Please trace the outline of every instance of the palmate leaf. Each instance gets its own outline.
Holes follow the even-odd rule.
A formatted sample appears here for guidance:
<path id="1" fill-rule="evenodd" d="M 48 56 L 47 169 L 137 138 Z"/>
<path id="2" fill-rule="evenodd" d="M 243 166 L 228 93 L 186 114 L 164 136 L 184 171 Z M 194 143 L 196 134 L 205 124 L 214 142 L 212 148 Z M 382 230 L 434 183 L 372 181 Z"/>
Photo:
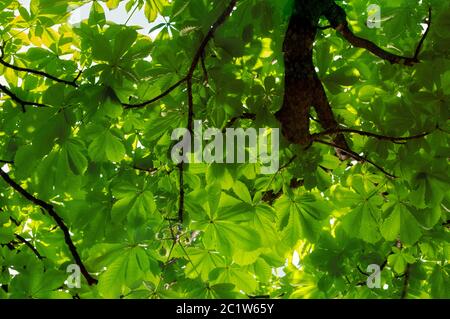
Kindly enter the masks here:
<path id="1" fill-rule="evenodd" d="M 244 268 L 235 266 L 231 266 L 223 268 L 215 268 L 210 274 L 208 278 L 214 282 L 225 283 L 230 283 L 234 285 L 238 290 L 242 290 L 248 294 L 252 293 L 256 290 L 257 286 L 257 282 L 253 275 Z"/>
<path id="2" fill-rule="evenodd" d="M 143 247 L 117 246 L 113 252 L 113 258 L 110 258 L 111 262 L 107 264 L 106 269 L 100 276 L 99 279 L 98 289 L 100 294 L 105 298 L 119 298 L 124 291 L 125 287 L 138 287 L 143 284 L 144 280 L 152 280 L 156 282 L 156 271 L 158 270 L 158 266 L 155 260 L 148 255 L 148 254 Z"/>
<path id="3" fill-rule="evenodd" d="M 223 218 L 219 216 L 218 218 L 213 220 L 206 228 L 202 237 L 205 246 L 211 249 L 216 249 L 222 253 L 229 255 L 232 255 L 235 250 L 239 247 L 240 250 L 249 251 L 253 251 L 257 249 L 261 246 L 261 238 L 258 232 L 250 228 L 248 224 L 243 224 L 236 222 L 231 218 Z"/>
<path id="4" fill-rule="evenodd" d="M 23 275 L 15 278 L 11 281 L 11 285 L 10 287 L 13 298 L 30 298 L 53 299 L 51 298 L 60 299 L 67 299 L 71 298 L 69 293 L 61 291 L 56 291 L 56 289 L 62 285 L 67 276 L 65 273 L 54 269 L 48 271 L 44 271 L 43 266 L 29 259 L 29 263 L 27 269 L 23 270 Z"/>
<path id="5" fill-rule="evenodd" d="M 210 272 L 214 269 L 218 267 L 224 266 L 224 259 L 218 252 L 205 249 L 190 248 L 186 248 L 186 253 L 189 257 L 191 262 L 186 265 L 185 271 L 186 275 L 190 278 L 197 278 L 199 275 L 201 279 L 205 281 L 208 279 Z M 178 254 L 181 257 L 186 257 L 183 251 L 179 251 Z"/>
<path id="6" fill-rule="evenodd" d="M 120 139 L 115 136 L 109 131 L 105 130 L 105 131 L 101 133 L 93 140 L 88 149 L 89 155 L 93 161 L 102 162 L 110 161 L 115 162 L 119 162 L 124 158 L 125 154 L 125 148 Z"/>
<path id="7" fill-rule="evenodd" d="M 29 114 L 29 118 L 25 121 L 21 123 L 24 130 L 29 130 L 35 133 L 31 138 L 32 142 L 21 147 L 17 152 L 15 156 L 15 162 L 19 169 L 25 174 L 26 174 L 35 167 L 41 159 L 51 151 L 56 142 L 61 143 L 70 133 L 70 123 L 66 120 L 71 117 L 65 115 L 64 111 L 55 113 L 55 110 L 45 110 L 44 112 Z M 33 120 L 37 120 L 39 124 L 33 122 Z"/>
<path id="8" fill-rule="evenodd" d="M 417 221 L 408 208 L 408 207 L 401 203 L 398 203 L 393 205 L 386 210 L 389 215 L 384 221 L 381 227 L 381 232 L 384 238 L 388 240 L 394 240 L 399 239 L 403 243 L 410 245 L 414 244 L 421 237 L 422 233 L 421 229 Z"/>
<path id="9" fill-rule="evenodd" d="M 193 290 L 188 291 L 191 298 L 210 299 L 232 299 L 242 296 L 236 293 L 234 285 L 221 283 L 222 284 L 211 285 L 213 286 L 206 285 L 202 286 L 196 285 Z"/>
<path id="10" fill-rule="evenodd" d="M 279 226 L 283 233 L 283 241 L 288 245 L 292 247 L 301 239 L 306 239 L 312 242 L 316 241 L 319 237 L 323 219 L 327 217 L 331 212 L 331 207 L 324 201 L 317 200 L 314 195 L 305 194 L 303 195 L 297 196 L 293 199 L 285 195 L 275 203 L 275 210 L 277 211 L 279 220 Z"/>
<path id="11" fill-rule="evenodd" d="M 396 273 L 401 274 L 405 271 L 406 266 L 415 262 L 415 258 L 413 256 L 406 252 L 402 251 L 394 246 L 393 251 L 394 253 L 392 254 L 388 257 L 388 261 L 389 265 L 393 268 Z"/>
<path id="12" fill-rule="evenodd" d="M 115 189 L 114 194 L 117 200 L 112 207 L 111 214 L 112 222 L 121 223 L 126 219 L 130 226 L 136 227 L 149 221 L 149 219 L 158 220 L 159 216 L 154 214 L 156 211 L 156 205 L 152 191 L 148 188 L 140 189 L 133 185 L 129 184 L 122 184 L 119 188 Z"/>
<path id="13" fill-rule="evenodd" d="M 358 206 L 350 212 L 346 214 L 342 220 L 342 225 L 348 234 L 353 237 L 359 238 L 365 241 L 370 243 L 374 243 L 378 242 L 381 238 L 379 227 L 380 223 L 380 213 L 379 209 L 375 207 L 369 202 Z"/>
<path id="14" fill-rule="evenodd" d="M 448 181 L 445 172 L 439 175 L 435 173 L 436 174 L 418 173 L 413 179 L 411 184 L 413 190 L 411 193 L 410 201 L 418 208 L 432 207 L 436 206 L 436 204 L 441 202 L 448 187 Z"/>

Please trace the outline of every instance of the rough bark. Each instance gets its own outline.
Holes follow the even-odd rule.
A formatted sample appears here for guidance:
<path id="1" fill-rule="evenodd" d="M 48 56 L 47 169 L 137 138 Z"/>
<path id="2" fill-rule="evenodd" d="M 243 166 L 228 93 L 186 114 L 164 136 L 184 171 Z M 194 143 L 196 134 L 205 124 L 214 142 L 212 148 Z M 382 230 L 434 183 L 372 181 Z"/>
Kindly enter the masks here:
<path id="1" fill-rule="evenodd" d="M 325 130 L 334 130 L 338 128 L 338 124 L 334 116 L 323 86 L 316 72 L 313 62 L 313 44 L 317 34 L 319 18 L 326 13 L 330 16 L 334 15 L 329 5 L 315 1 L 308 0 L 304 1 L 296 1 L 286 34 L 283 46 L 285 70 L 285 84 L 284 101 L 282 107 L 275 115 L 281 123 L 283 135 L 292 143 L 299 144 L 307 146 L 313 142 L 309 127 L 310 115 L 310 108 L 314 106 L 321 125 Z M 342 149 L 349 149 L 343 134 L 337 134 L 334 143 Z M 337 151 L 339 156 L 343 159 L 348 158 L 341 151 Z"/>
<path id="2" fill-rule="evenodd" d="M 316 72 L 313 62 L 313 46 L 316 36 L 320 17 L 324 17 L 330 22 L 330 27 L 335 29 L 353 46 L 364 48 L 373 54 L 393 64 L 400 64 L 411 66 L 419 62 L 419 55 L 431 23 L 431 7 L 429 11 L 428 27 L 417 47 L 413 57 L 406 57 L 393 54 L 379 47 L 371 41 L 356 36 L 349 28 L 345 11 L 332 0 L 294 0 L 293 10 L 285 36 L 283 47 L 285 70 L 285 84 L 284 99 L 282 107 L 275 115 L 281 124 L 282 132 L 286 139 L 292 143 L 303 145 L 307 147 L 314 142 L 314 135 L 311 135 L 309 126 L 310 118 L 310 108 L 314 107 L 318 116 L 318 121 L 327 132 L 335 132 L 333 143 L 336 147 L 336 153 L 342 160 L 352 157 L 352 152 L 335 118 L 323 86 Z"/>

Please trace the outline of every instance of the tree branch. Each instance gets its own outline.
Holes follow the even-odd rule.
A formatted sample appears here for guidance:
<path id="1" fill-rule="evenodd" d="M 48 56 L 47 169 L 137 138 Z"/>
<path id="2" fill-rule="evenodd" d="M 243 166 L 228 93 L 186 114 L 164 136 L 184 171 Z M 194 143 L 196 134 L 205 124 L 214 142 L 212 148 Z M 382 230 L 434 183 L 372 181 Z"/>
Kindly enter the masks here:
<path id="1" fill-rule="evenodd" d="M 405 142 L 410 140 L 419 139 L 427 136 L 432 133 L 428 132 L 413 136 L 405 137 L 398 137 L 386 136 L 374 133 L 363 131 L 353 129 L 337 128 L 335 129 L 330 129 L 323 132 L 317 133 L 312 135 L 313 140 L 314 139 L 335 134 L 346 133 L 350 133 L 357 134 L 362 136 L 373 137 L 377 139 L 382 140 L 390 141 L 396 143 L 401 142 Z"/>
<path id="2" fill-rule="evenodd" d="M 133 165 L 133 169 L 138 171 L 145 172 L 151 175 L 153 175 L 157 172 L 158 172 L 160 168 L 146 168 L 140 167 L 136 165 Z"/>
<path id="3" fill-rule="evenodd" d="M 331 25 L 322 26 L 320 25 L 315 26 L 317 27 L 317 29 L 321 30 L 325 30 L 333 28 Z"/>
<path id="4" fill-rule="evenodd" d="M 29 248 L 31 249 L 34 254 L 35 254 L 37 258 L 41 260 L 45 258 L 46 257 L 43 257 L 33 245 L 28 241 L 20 235 L 16 234 L 15 235 L 15 236 L 18 240 L 24 244 Z"/>
<path id="5" fill-rule="evenodd" d="M 404 279 L 403 286 L 400 298 L 402 299 L 406 299 L 408 295 L 409 284 L 410 276 L 410 264 L 408 264 L 406 268 L 406 270 L 404 274 Z"/>
<path id="6" fill-rule="evenodd" d="M 202 41 L 194 56 L 190 67 L 185 78 L 187 85 L 188 111 L 188 119 L 187 128 L 193 137 L 194 108 L 193 91 L 193 76 L 198 64 L 204 55 L 206 47 L 211 39 L 212 39 L 216 31 L 226 20 L 231 14 L 238 0 L 231 0 L 229 4 L 224 11 L 214 23 Z M 178 165 L 179 171 L 179 197 L 178 220 L 181 225 L 184 219 L 185 205 L 184 175 L 185 168 L 183 161 Z M 204 72 L 207 70 L 204 67 Z"/>
<path id="7" fill-rule="evenodd" d="M 185 205 L 185 200 L 184 179 L 184 163 L 181 162 L 178 166 L 179 170 L 179 198 L 178 217 L 178 221 L 181 225 L 182 224 L 184 219 Z"/>
<path id="8" fill-rule="evenodd" d="M 363 275 L 367 277 L 371 276 L 366 272 L 363 271 L 359 265 L 357 265 L 357 270 Z"/>
<path id="9" fill-rule="evenodd" d="M 64 234 L 65 241 L 74 259 L 76 264 L 80 267 L 81 272 L 87 281 L 89 285 L 96 284 L 98 281 L 90 275 L 82 261 L 74 244 L 71 238 L 69 229 L 65 224 L 62 218 L 57 214 L 52 205 L 34 196 L 28 192 L 13 180 L 10 178 L 11 177 L 0 168 L 0 175 L 6 183 L 10 185 L 12 188 L 29 201 L 45 210 L 54 220 Z"/>
<path id="10" fill-rule="evenodd" d="M 204 54 L 206 47 L 211 39 L 213 38 L 216 31 L 226 20 L 231 14 L 235 6 L 236 6 L 237 0 L 231 0 L 230 4 L 226 8 L 224 11 L 214 23 L 211 27 L 208 32 L 203 39 L 198 48 L 194 56 L 186 76 L 184 77 L 168 89 L 161 94 L 145 102 L 138 104 L 129 104 L 121 103 L 126 109 L 141 108 L 147 106 L 158 101 L 166 96 L 186 81 L 189 87 L 190 82 L 192 85 L 192 78 L 196 68 L 199 62 Z"/>
<path id="11" fill-rule="evenodd" d="M 246 119 L 251 120 L 255 120 L 256 118 L 256 114 L 250 113 L 244 113 L 242 114 L 234 117 L 229 120 L 225 125 L 222 131 L 223 132 L 225 132 L 226 129 L 232 127 L 236 121 Z"/>
<path id="12" fill-rule="evenodd" d="M 50 106 L 43 104 L 35 102 L 31 102 L 23 100 L 16 95 L 5 86 L 1 84 L 0 85 L 0 91 L 2 91 L 7 95 L 15 102 L 22 106 L 22 109 L 25 113 L 25 106 L 48 107 L 50 107 Z"/>
<path id="13" fill-rule="evenodd" d="M 236 6 L 237 0 L 231 0 L 229 5 L 228 5 L 223 13 L 219 17 L 211 27 L 201 43 L 192 61 L 191 66 L 188 72 L 188 76 L 192 77 L 197 65 L 203 54 L 209 41 L 213 38 L 216 31 L 226 20 L 231 14 L 235 6 Z"/>
<path id="14" fill-rule="evenodd" d="M 390 173 L 389 173 L 383 168 L 377 164 L 370 160 L 350 150 L 346 149 L 344 149 L 340 147 L 334 143 L 328 142 L 318 139 L 313 139 L 313 141 L 322 144 L 333 147 L 347 154 L 356 160 L 362 162 L 366 162 L 371 164 L 372 165 L 387 176 L 393 179 L 397 178 L 396 176 Z"/>
<path id="15" fill-rule="evenodd" d="M 276 193 L 272 190 L 269 190 L 264 192 L 261 200 L 266 203 L 272 206 L 275 200 L 279 199 L 283 194 L 283 189 Z M 290 180 L 289 187 L 292 189 L 297 189 L 303 186 L 304 186 L 305 181 L 303 179 L 299 179 L 295 177 L 294 177 Z"/>
<path id="16" fill-rule="evenodd" d="M 1 64 L 6 67 L 14 70 L 20 72 L 24 72 L 28 73 L 47 78 L 56 82 L 65 84 L 70 86 L 77 87 L 78 87 L 78 84 L 76 84 L 77 79 L 78 80 L 82 73 L 82 71 L 80 71 L 75 79 L 71 81 L 64 80 L 51 75 L 45 72 L 27 68 L 25 68 L 13 65 L 9 63 L 4 60 L 4 49 L 2 45 L 0 45 L 0 64 Z"/>
<path id="17" fill-rule="evenodd" d="M 392 64 L 402 64 L 407 66 L 411 66 L 415 64 L 420 62 L 418 57 L 421 51 L 423 44 L 425 40 L 428 35 L 431 25 L 432 19 L 432 10 L 430 6 L 429 11 L 429 15 L 427 23 L 427 30 L 423 35 L 416 49 L 415 53 L 413 57 L 407 57 L 394 54 L 387 51 L 381 48 L 374 43 L 366 39 L 356 36 L 350 29 L 347 22 L 338 24 L 335 28 L 338 32 L 340 32 L 345 39 L 354 46 L 360 48 L 366 49 L 375 55 L 384 60 L 388 61 Z"/>
<path id="18" fill-rule="evenodd" d="M 0 244 L 0 247 L 6 247 L 10 250 L 13 251 L 11 250 L 15 250 L 15 248 L 13 244 L 13 243 L 10 242 L 5 244 Z"/>
<path id="19" fill-rule="evenodd" d="M 122 107 L 123 105 L 125 109 L 127 109 L 142 108 L 154 103 L 167 96 L 168 95 L 182 84 L 187 80 L 187 77 L 185 77 L 180 80 L 170 87 L 165 91 L 157 96 L 145 102 L 137 104 L 132 104 L 122 103 Z"/>

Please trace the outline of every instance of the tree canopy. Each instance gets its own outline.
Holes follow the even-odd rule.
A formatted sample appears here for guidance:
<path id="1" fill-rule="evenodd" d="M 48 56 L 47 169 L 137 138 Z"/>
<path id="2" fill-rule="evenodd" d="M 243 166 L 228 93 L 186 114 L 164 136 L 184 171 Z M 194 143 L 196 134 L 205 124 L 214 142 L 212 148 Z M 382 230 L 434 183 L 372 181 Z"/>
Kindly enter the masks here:
<path id="1" fill-rule="evenodd" d="M 29 7 L 17 0 L 1 0 L 0 19 L 0 298 L 450 298 L 450 222 L 448 125 L 450 97 L 450 5 L 443 0 L 353 0 L 349 1 L 249 0 L 31 0 Z M 260 163 L 173 163 L 171 134 L 177 127 L 192 130 L 194 120 L 200 120 L 205 128 L 281 128 L 278 172 L 262 175 Z M 123 5 L 129 17 L 143 11 L 152 32 L 142 32 L 142 26 L 116 23 L 107 18 Z M 74 25 L 69 22 L 74 10 L 90 3 L 88 18 Z M 381 9 L 380 27 L 368 28 L 373 3 Z M 81 286 L 68 286 L 71 267 L 79 270 Z"/>

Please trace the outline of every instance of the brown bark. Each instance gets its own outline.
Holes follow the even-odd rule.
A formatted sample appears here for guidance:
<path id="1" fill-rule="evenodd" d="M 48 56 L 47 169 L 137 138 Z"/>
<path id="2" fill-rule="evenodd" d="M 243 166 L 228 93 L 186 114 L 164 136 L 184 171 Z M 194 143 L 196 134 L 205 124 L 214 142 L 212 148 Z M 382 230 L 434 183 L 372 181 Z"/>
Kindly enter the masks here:
<path id="1" fill-rule="evenodd" d="M 375 55 L 391 63 L 401 64 L 410 66 L 419 62 L 419 55 L 431 23 L 431 8 L 429 12 L 428 27 L 417 47 L 413 57 L 406 57 L 393 54 L 379 47 L 370 41 L 357 36 L 349 29 L 345 11 L 332 0 L 295 0 L 293 13 L 290 19 L 283 46 L 285 70 L 285 84 L 284 99 L 282 107 L 275 115 L 281 124 L 282 132 L 286 139 L 292 143 L 309 146 L 314 142 L 314 137 L 310 133 L 309 123 L 310 119 L 310 108 L 314 107 L 318 116 L 319 123 L 328 132 L 334 132 L 334 139 L 332 144 L 336 145 L 336 153 L 343 160 L 351 157 L 352 152 L 335 118 L 323 86 L 316 72 L 313 62 L 313 45 L 317 32 L 319 19 L 322 15 L 329 20 L 330 26 L 340 32 L 345 39 L 354 46 L 366 49 Z"/>
<path id="2" fill-rule="evenodd" d="M 290 142 L 307 146 L 311 144 L 313 140 L 309 130 L 310 112 L 310 108 L 314 107 L 318 115 L 319 121 L 322 127 L 326 130 L 338 129 L 338 124 L 335 119 L 323 86 L 315 70 L 313 62 L 313 46 L 318 28 L 317 23 L 313 15 L 305 14 L 305 8 L 303 7 L 293 13 L 290 20 L 283 46 L 285 70 L 285 84 L 284 101 L 281 109 L 275 114 L 277 118 L 281 123 L 283 134 Z M 333 142 L 342 149 L 348 149 L 345 137 L 339 133 Z M 342 159 L 348 158 L 339 150 L 338 153 Z M 307 1 L 303 6 L 309 5 Z M 311 7 L 314 3 L 310 1 Z"/>

